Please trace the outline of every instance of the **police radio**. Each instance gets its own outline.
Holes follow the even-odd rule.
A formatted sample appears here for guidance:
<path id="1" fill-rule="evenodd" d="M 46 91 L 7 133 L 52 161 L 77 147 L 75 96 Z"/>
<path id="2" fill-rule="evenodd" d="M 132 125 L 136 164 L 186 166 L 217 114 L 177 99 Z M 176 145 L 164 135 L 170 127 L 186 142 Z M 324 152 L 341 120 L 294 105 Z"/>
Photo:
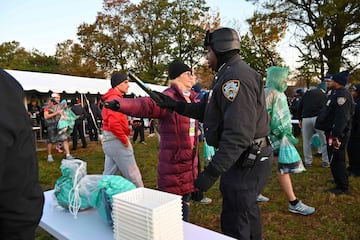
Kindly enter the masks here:
<path id="1" fill-rule="evenodd" d="M 252 144 L 248 149 L 246 153 L 245 157 L 241 165 L 241 167 L 246 168 L 251 168 L 255 166 L 256 161 L 258 157 L 261 152 L 260 150 L 260 146 L 258 144 L 254 143 L 252 143 Z"/>

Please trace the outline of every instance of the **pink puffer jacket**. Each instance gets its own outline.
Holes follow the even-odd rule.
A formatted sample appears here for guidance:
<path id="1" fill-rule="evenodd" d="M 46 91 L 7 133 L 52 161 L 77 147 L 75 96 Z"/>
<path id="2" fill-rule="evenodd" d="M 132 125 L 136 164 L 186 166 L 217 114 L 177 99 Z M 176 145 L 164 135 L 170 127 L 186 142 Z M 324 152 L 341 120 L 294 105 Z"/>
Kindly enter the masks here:
<path id="1" fill-rule="evenodd" d="M 159 160 L 158 165 L 158 189 L 164 191 L 180 195 L 184 195 L 194 191 L 194 181 L 198 174 L 198 138 L 196 133 L 198 132 L 198 122 L 195 120 L 195 141 L 192 141 L 189 133 L 190 123 L 190 118 L 181 115 L 175 112 L 171 112 L 167 110 L 159 108 L 151 98 L 147 97 L 131 99 L 124 98 L 119 99 L 120 105 L 120 111 L 130 116 L 150 118 L 157 118 L 159 123 L 160 143 L 160 148 L 158 156 Z M 173 85 L 163 92 L 178 101 L 186 101 L 183 95 L 176 85 Z M 191 91 L 190 98 L 193 102 L 197 94 Z"/>

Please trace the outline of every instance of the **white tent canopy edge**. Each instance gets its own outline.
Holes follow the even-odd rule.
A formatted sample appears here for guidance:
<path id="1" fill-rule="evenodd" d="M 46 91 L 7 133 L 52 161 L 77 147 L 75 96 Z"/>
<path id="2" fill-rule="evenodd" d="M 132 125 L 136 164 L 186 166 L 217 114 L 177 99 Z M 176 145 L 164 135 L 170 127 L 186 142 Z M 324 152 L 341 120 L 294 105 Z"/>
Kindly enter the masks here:
<path id="1" fill-rule="evenodd" d="M 26 71 L 10 70 L 4 70 L 15 78 L 22 86 L 25 91 L 36 90 L 36 91 L 45 93 L 50 92 L 65 92 L 69 94 L 78 93 L 87 94 L 85 93 L 96 94 L 105 94 L 111 87 L 110 80 L 106 79 L 92 78 L 64 75 L 59 74 L 43 73 Z M 130 82 L 129 90 L 127 94 L 133 93 L 137 96 L 147 96 L 146 92 L 141 89 L 136 83 Z M 153 84 L 146 84 L 153 90 L 161 92 L 167 88 L 166 86 L 157 85 Z"/>

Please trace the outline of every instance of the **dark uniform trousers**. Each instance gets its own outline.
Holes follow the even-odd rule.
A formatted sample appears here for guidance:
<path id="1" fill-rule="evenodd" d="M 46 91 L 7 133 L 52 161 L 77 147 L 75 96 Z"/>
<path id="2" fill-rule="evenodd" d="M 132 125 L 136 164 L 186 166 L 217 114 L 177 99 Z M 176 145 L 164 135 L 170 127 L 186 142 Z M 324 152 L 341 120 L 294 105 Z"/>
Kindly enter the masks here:
<path id="1" fill-rule="evenodd" d="M 75 122 L 74 127 L 72 135 L 73 146 L 73 150 L 76 150 L 77 148 L 77 144 L 79 136 L 80 138 L 82 143 L 82 147 L 84 148 L 88 146 L 87 145 L 84 133 L 83 126 L 83 120 L 80 118 L 79 118 L 75 120 Z"/>
<path id="2" fill-rule="evenodd" d="M 346 192 L 349 188 L 349 181 L 346 166 L 345 157 L 345 153 L 349 137 L 351 123 L 350 123 L 354 108 L 352 96 L 344 87 L 336 90 L 328 97 L 328 102 L 321 111 L 316 121 L 315 128 L 325 130 L 325 133 L 328 140 L 328 154 L 330 162 L 330 166 L 334 181 L 336 185 L 336 188 Z M 334 136 L 338 137 L 341 143 L 339 150 L 333 149 L 333 146 L 329 145 L 329 137 L 331 132 L 333 137 Z"/>
<path id="3" fill-rule="evenodd" d="M 88 128 L 90 141 L 98 141 L 98 130 L 96 125 L 91 117 L 89 118 L 87 118 Z"/>
<path id="4" fill-rule="evenodd" d="M 221 217 L 221 225 L 222 233 L 237 239 L 256 240 L 262 240 L 262 234 L 261 219 L 260 210 L 257 201 L 258 194 L 262 192 L 271 174 L 273 155 L 272 147 L 270 145 L 261 149 L 261 152 L 255 165 L 253 168 L 243 168 L 236 164 L 228 171 L 221 176 L 220 185 L 220 189 L 223 199 Z M 238 160 L 241 162 L 242 158 Z M 235 208 L 238 211 L 234 211 Z"/>
<path id="5" fill-rule="evenodd" d="M 355 175 L 356 176 L 360 176 L 360 157 L 359 159 L 360 151 L 359 147 L 360 145 L 360 138 L 358 137 L 350 137 L 348 144 L 347 150 L 349 162 L 349 169 L 350 173 Z"/>
<path id="6" fill-rule="evenodd" d="M 330 162 L 330 166 L 331 170 L 336 186 L 336 188 L 340 189 L 344 191 L 348 191 L 349 189 L 349 183 L 348 174 L 346 168 L 346 158 L 345 160 L 346 151 L 348 140 L 348 135 L 346 135 L 338 140 L 342 143 L 341 144 L 340 149 L 336 150 L 331 146 L 328 145 L 328 153 Z M 328 132 L 326 135 L 329 136 Z"/>

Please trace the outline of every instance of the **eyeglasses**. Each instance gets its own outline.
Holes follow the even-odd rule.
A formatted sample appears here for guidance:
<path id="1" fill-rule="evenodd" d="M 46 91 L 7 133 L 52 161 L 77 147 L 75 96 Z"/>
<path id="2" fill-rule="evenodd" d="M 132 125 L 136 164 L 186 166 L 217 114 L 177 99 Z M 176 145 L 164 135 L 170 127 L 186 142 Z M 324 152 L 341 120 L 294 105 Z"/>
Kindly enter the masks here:
<path id="1" fill-rule="evenodd" d="M 194 76 L 193 75 L 192 71 L 187 71 L 186 74 L 190 77 Z"/>

